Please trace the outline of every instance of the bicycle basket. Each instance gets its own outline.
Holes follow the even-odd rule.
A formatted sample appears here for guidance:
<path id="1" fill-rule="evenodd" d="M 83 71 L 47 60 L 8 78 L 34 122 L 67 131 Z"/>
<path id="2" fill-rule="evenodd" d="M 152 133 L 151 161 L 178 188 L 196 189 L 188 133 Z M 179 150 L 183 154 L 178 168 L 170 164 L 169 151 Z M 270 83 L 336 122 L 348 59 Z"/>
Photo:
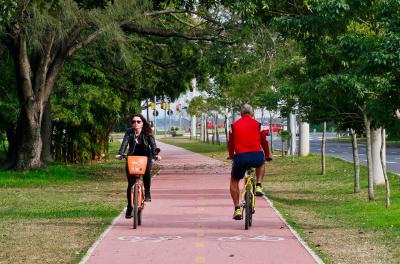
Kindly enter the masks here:
<path id="1" fill-rule="evenodd" d="M 128 156 L 127 162 L 128 164 L 128 171 L 130 175 L 144 175 L 146 170 L 147 162 L 148 158 L 145 156 Z"/>

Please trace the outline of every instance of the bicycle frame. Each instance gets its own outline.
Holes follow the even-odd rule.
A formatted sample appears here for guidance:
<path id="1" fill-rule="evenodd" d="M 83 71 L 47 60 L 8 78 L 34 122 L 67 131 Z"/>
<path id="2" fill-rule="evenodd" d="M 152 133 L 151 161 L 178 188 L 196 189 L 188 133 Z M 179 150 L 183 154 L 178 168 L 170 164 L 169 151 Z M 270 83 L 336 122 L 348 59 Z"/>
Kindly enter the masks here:
<path id="1" fill-rule="evenodd" d="M 242 209 L 241 214 L 242 212 L 242 220 L 244 217 L 245 223 L 245 229 L 247 230 L 251 225 L 252 227 L 252 220 L 254 212 L 255 202 L 255 184 L 254 186 L 255 179 L 253 175 L 253 170 L 248 170 L 246 174 L 245 182 L 242 193 L 242 206 L 241 204 Z"/>
<path id="2" fill-rule="evenodd" d="M 250 186 L 251 193 L 252 199 L 252 205 L 253 209 L 255 205 L 255 200 L 254 187 L 253 183 L 255 180 L 254 175 L 253 177 L 253 172 L 249 173 L 248 173 L 245 178 L 245 185 L 243 186 L 242 195 L 242 201 L 246 200 L 245 199 L 246 192 L 246 188 L 249 184 Z"/>

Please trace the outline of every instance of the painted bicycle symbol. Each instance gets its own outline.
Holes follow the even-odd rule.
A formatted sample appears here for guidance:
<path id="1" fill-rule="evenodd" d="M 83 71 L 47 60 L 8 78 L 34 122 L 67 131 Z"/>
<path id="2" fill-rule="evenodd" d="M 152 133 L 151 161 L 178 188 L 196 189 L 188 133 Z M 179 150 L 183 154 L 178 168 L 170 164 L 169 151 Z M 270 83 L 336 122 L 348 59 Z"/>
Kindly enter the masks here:
<path id="1" fill-rule="evenodd" d="M 119 237 L 118 239 L 123 241 L 138 242 L 142 242 L 157 243 L 159 242 L 173 240 L 182 239 L 182 237 L 178 236 L 167 236 L 153 237 L 149 237 L 131 236 L 122 236 L 124 237 Z"/>
<path id="2" fill-rule="evenodd" d="M 226 237 L 222 237 L 218 238 L 218 240 L 223 241 L 254 241 L 277 242 L 285 240 L 283 239 L 285 238 L 265 235 L 252 236 L 236 235 L 237 236 Z"/>

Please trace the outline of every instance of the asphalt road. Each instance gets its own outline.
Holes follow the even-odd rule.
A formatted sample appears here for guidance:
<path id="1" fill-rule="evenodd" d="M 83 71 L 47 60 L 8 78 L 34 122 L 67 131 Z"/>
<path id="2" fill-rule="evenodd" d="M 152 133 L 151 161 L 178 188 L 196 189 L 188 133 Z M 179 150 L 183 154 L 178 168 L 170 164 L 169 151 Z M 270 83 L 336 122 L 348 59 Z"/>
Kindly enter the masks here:
<path id="1" fill-rule="evenodd" d="M 339 142 L 335 141 L 335 134 L 329 134 L 328 136 L 327 149 L 327 154 L 332 156 L 339 157 L 345 160 L 352 162 L 353 160 L 352 147 L 350 142 Z M 398 147 L 388 146 L 386 150 L 386 159 L 387 169 L 393 172 L 400 174 L 400 148 Z M 319 154 L 321 151 L 321 134 L 318 133 L 314 134 L 310 133 L 310 152 L 314 154 Z M 359 144 L 359 153 L 360 161 L 363 165 L 367 163 L 366 150 L 366 144 Z M 281 149 L 281 143 L 279 139 L 274 140 L 274 149 Z"/>

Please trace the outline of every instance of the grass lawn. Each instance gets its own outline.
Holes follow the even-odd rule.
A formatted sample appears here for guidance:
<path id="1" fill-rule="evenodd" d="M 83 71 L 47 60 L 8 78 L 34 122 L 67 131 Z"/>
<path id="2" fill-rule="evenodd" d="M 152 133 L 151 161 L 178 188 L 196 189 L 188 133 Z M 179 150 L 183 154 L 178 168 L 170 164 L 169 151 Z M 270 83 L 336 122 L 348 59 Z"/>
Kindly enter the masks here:
<path id="1" fill-rule="evenodd" d="M 400 250 L 398 246 L 400 242 L 400 185 L 399 176 L 390 173 L 392 197 L 391 201 L 392 205 L 390 209 L 385 209 L 385 193 L 383 187 L 375 187 L 376 202 L 368 202 L 366 168 L 362 167 L 362 192 L 358 194 L 353 194 L 353 167 L 351 163 L 335 158 L 329 157 L 327 161 L 327 176 L 320 175 L 320 158 L 317 154 L 302 158 L 286 158 L 274 157 L 273 161 L 267 164 L 264 186 L 268 196 L 286 219 L 321 257 L 328 263 L 400 263 Z M 182 138 L 178 139 L 162 139 L 163 142 L 173 144 L 221 160 L 225 160 L 227 153 L 225 146 L 210 145 Z"/>
<path id="2" fill-rule="evenodd" d="M 78 263 L 87 250 L 98 238 L 111 222 L 121 211 L 125 205 L 126 182 L 124 166 L 122 161 L 110 161 L 81 165 L 73 165 L 55 164 L 49 165 L 47 169 L 36 170 L 28 173 L 20 173 L 9 171 L 0 171 L 0 263 Z M 116 142 L 111 146 L 109 155 L 113 156 L 120 143 Z"/>

